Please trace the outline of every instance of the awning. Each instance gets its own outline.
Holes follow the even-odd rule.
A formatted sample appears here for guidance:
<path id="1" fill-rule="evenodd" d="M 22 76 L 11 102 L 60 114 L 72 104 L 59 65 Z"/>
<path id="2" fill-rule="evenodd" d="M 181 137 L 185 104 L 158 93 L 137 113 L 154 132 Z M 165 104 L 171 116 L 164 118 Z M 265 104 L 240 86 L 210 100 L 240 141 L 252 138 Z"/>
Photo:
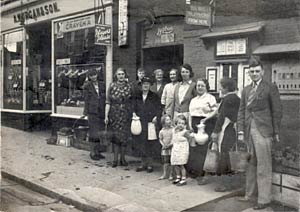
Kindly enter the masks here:
<path id="1" fill-rule="evenodd" d="M 253 54 L 258 54 L 256 55 L 263 54 L 268 54 L 281 53 L 296 52 L 300 52 L 300 43 L 289 43 L 287 44 L 283 44 L 269 45 L 265 45 L 261 46 L 254 50 Z"/>
<path id="2" fill-rule="evenodd" d="M 234 35 L 251 34 L 260 32 L 263 28 L 264 24 L 261 22 L 254 22 L 256 23 L 252 23 L 237 25 L 227 27 L 217 28 L 213 28 L 213 32 L 211 32 L 204 34 L 201 36 L 200 36 L 202 39 L 207 38 L 211 38 L 229 36 Z"/>

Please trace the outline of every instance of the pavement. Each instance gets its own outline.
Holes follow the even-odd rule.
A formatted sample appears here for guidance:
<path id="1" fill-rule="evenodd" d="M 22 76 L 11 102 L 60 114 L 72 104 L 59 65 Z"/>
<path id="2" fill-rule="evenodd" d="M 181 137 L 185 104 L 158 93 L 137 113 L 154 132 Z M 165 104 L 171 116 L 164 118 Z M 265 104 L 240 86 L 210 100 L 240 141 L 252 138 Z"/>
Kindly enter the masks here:
<path id="1" fill-rule="evenodd" d="M 160 164 L 156 164 L 155 169 L 153 173 L 140 172 L 135 172 L 135 168 L 139 165 L 139 159 L 128 156 L 126 158 L 129 163 L 129 167 L 121 167 L 111 168 L 111 162 L 113 157 L 111 153 L 105 153 L 106 159 L 98 161 L 92 161 L 89 157 L 89 152 L 73 148 L 47 144 L 46 139 L 50 137 L 50 132 L 41 131 L 35 132 L 26 132 L 2 126 L 1 129 L 1 170 L 2 176 L 18 182 L 34 190 L 61 201 L 67 204 L 73 205 L 78 209 L 84 211 L 127 212 L 181 211 L 188 210 L 216 200 L 220 200 L 236 195 L 241 190 L 237 190 L 221 193 L 215 192 L 216 183 L 213 179 L 209 184 L 202 186 L 197 185 L 197 181 L 189 177 L 186 186 L 179 187 L 174 185 L 167 180 L 158 180 L 162 173 Z M 238 211 L 248 210 L 252 205 L 248 207 L 244 208 Z"/>

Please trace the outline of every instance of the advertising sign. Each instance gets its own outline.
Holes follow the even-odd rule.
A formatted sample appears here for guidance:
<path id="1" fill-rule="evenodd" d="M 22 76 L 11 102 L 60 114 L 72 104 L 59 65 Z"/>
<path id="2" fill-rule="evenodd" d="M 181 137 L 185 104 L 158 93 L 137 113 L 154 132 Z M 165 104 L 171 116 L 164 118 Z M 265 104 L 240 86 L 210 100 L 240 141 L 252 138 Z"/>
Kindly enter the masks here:
<path id="1" fill-rule="evenodd" d="M 120 46 L 127 45 L 128 41 L 128 0 L 119 0 L 119 13 L 118 30 L 118 45 Z"/>
<path id="2" fill-rule="evenodd" d="M 246 38 L 243 38 L 239 39 L 223 40 L 217 41 L 216 51 L 216 55 L 218 56 L 235 55 L 242 55 L 247 53 L 247 40 Z"/>
<path id="3" fill-rule="evenodd" d="M 111 45 L 112 43 L 112 29 L 111 25 L 109 25 L 97 24 L 95 27 L 95 44 L 98 45 Z"/>
<path id="4" fill-rule="evenodd" d="M 211 7 L 208 5 L 203 5 L 197 2 L 191 1 L 187 6 L 185 19 L 187 24 L 196 25 L 206 26 L 210 26 L 211 24 Z"/>

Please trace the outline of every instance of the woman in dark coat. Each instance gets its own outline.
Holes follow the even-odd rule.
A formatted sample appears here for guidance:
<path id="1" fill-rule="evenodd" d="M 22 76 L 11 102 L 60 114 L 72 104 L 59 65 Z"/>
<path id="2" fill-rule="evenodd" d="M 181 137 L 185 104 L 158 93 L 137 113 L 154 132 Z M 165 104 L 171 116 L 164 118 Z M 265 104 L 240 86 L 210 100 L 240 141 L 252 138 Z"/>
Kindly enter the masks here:
<path id="1" fill-rule="evenodd" d="M 218 118 L 215 127 L 211 136 L 213 142 L 217 142 L 221 151 L 219 161 L 219 167 L 218 174 L 221 175 L 220 179 L 220 185 L 214 189 L 218 192 L 223 192 L 229 189 L 230 184 L 223 182 L 224 178 L 222 175 L 230 174 L 231 170 L 229 156 L 229 152 L 236 140 L 236 133 L 234 125 L 237 120 L 237 116 L 240 103 L 240 98 L 236 94 L 235 89 L 236 91 L 236 84 L 234 79 L 228 78 L 223 78 L 220 82 L 221 88 L 221 92 L 223 96 L 218 112 Z M 222 127 L 225 129 L 223 133 L 221 133 Z"/>
<path id="2" fill-rule="evenodd" d="M 142 133 L 137 137 L 140 152 L 142 159 L 142 165 L 136 169 L 137 172 L 147 170 L 148 174 L 153 171 L 152 163 L 153 151 L 154 146 L 157 140 L 153 141 L 148 140 L 148 122 L 157 123 L 157 118 L 161 112 L 160 103 L 161 105 L 158 95 L 150 91 L 151 79 L 148 77 L 144 77 L 142 80 L 142 91 L 137 94 L 135 98 L 135 103 L 133 116 L 138 116 L 140 119 L 142 127 Z"/>
<path id="3" fill-rule="evenodd" d="M 88 117 L 89 133 L 90 154 L 91 160 L 97 160 L 105 158 L 100 152 L 100 147 L 99 132 L 104 129 L 104 124 L 105 102 L 105 88 L 103 83 L 102 85 L 98 79 L 99 73 L 94 69 L 89 71 L 89 80 L 84 86 L 84 98 L 85 100 L 84 115 Z"/>

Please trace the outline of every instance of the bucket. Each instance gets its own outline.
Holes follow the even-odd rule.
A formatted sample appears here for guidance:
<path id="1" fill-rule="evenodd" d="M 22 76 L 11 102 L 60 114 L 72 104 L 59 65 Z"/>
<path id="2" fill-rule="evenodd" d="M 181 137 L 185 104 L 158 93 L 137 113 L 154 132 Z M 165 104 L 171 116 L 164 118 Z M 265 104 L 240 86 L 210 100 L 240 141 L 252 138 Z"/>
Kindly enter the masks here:
<path id="1" fill-rule="evenodd" d="M 77 142 L 87 141 L 85 140 L 87 140 L 87 136 L 89 128 L 88 126 L 79 126 L 75 128 L 74 129 L 74 135 Z"/>
<path id="2" fill-rule="evenodd" d="M 231 169 L 232 171 L 241 172 L 245 172 L 248 164 L 248 162 L 251 156 L 249 152 L 249 149 L 247 145 L 246 150 L 247 151 L 244 151 L 238 150 L 237 144 L 236 142 L 235 148 L 234 150 L 234 146 L 229 152 L 229 154 Z"/>

